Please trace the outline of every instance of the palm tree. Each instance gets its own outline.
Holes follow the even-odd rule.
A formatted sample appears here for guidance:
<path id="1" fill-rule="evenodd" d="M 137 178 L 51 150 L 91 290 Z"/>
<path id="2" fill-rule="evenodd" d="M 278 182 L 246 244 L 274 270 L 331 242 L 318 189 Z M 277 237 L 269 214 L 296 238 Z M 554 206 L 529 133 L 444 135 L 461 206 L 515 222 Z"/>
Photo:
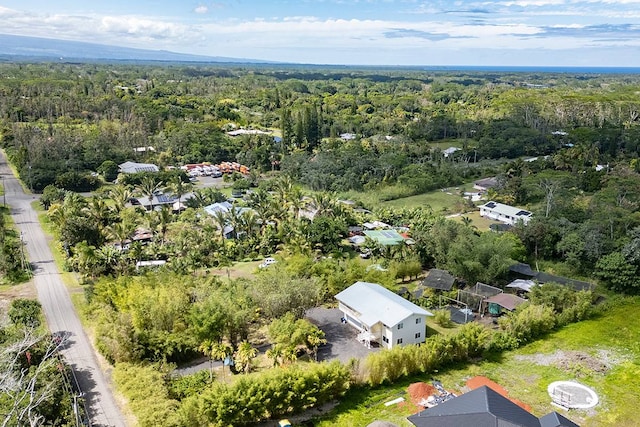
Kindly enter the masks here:
<path id="1" fill-rule="evenodd" d="M 210 381 L 214 380 L 213 379 L 213 360 L 216 355 L 215 351 L 218 343 L 210 340 L 206 340 L 199 346 L 199 350 L 209 358 L 210 364 Z"/>
<path id="2" fill-rule="evenodd" d="M 106 234 L 108 239 L 115 241 L 119 243 L 121 249 L 123 249 L 125 241 L 130 238 L 134 230 L 134 225 L 130 224 L 126 222 L 114 222 L 105 229 Z"/>
<path id="3" fill-rule="evenodd" d="M 228 213 L 221 210 L 216 210 L 213 215 L 212 218 L 214 222 L 217 226 L 219 230 L 220 234 L 221 240 L 224 244 L 225 238 L 225 231 L 224 231 L 227 226 L 228 222 Z"/>
<path id="4" fill-rule="evenodd" d="M 316 216 L 329 216 L 333 217 L 337 212 L 337 205 L 336 201 L 330 193 L 324 192 L 313 194 L 311 204 L 316 210 Z"/>
<path id="5" fill-rule="evenodd" d="M 212 350 L 212 357 L 217 360 L 223 361 L 222 370 L 224 377 L 224 363 L 227 358 L 232 355 L 233 351 L 231 347 L 227 344 L 223 343 L 216 343 Z"/>
<path id="6" fill-rule="evenodd" d="M 293 218 L 297 219 L 301 210 L 305 208 L 307 203 L 304 197 L 304 192 L 297 186 L 292 188 L 290 193 L 289 206 L 287 206 L 291 209 Z"/>
<path id="7" fill-rule="evenodd" d="M 273 361 L 273 367 L 279 366 L 282 362 L 282 359 L 284 355 L 284 352 L 281 346 L 282 345 L 276 344 L 266 351 L 265 355 L 270 359 Z"/>
<path id="8" fill-rule="evenodd" d="M 85 211 L 89 218 L 90 218 L 102 227 L 109 223 L 111 218 L 111 211 L 105 200 L 101 198 L 97 197 L 92 197 L 89 201 L 88 206 L 84 208 Z"/>
<path id="9" fill-rule="evenodd" d="M 156 194 L 162 187 L 162 182 L 157 182 L 151 177 L 145 177 L 142 181 L 137 188 L 140 193 L 144 196 L 148 198 L 150 207 L 150 211 L 154 211 L 153 199 Z"/>
<path id="10" fill-rule="evenodd" d="M 96 253 L 97 258 L 101 261 L 105 268 L 108 272 L 117 271 L 123 272 L 124 266 L 120 264 L 124 259 L 122 252 L 110 245 L 106 245 L 98 249 Z"/>
<path id="11" fill-rule="evenodd" d="M 257 356 L 258 352 L 256 348 L 252 347 L 248 341 L 242 341 L 239 345 L 235 355 L 235 361 L 237 366 L 239 366 L 244 373 L 249 373 L 251 369 L 252 360 Z"/>
<path id="12" fill-rule="evenodd" d="M 324 337 L 324 332 L 318 330 L 318 333 L 314 333 L 307 336 L 307 343 L 308 347 L 311 351 L 313 357 L 316 362 L 317 360 L 317 355 L 319 346 L 328 342 Z"/>
<path id="13" fill-rule="evenodd" d="M 189 192 L 193 187 L 193 183 L 189 182 L 184 182 L 181 176 L 177 175 L 170 180 L 166 188 L 166 190 L 177 196 L 179 204 L 181 201 L 181 197 L 185 194 Z"/>
<path id="14" fill-rule="evenodd" d="M 164 244 L 166 233 L 172 220 L 172 213 L 170 209 L 167 205 L 163 205 L 161 210 L 152 212 L 148 217 L 148 221 L 147 222 L 151 231 L 155 233 L 159 229 L 161 236 L 161 246 L 165 245 Z"/>
<path id="15" fill-rule="evenodd" d="M 108 193 L 110 198 L 114 201 L 114 207 L 117 213 L 120 213 L 125 207 L 134 194 L 130 187 L 121 185 L 116 185 L 111 188 Z"/>
<path id="16" fill-rule="evenodd" d="M 297 359 L 297 350 L 295 346 L 290 346 L 285 349 L 284 348 L 282 359 L 283 357 L 283 362 L 287 363 L 288 364 L 293 364 Z"/>

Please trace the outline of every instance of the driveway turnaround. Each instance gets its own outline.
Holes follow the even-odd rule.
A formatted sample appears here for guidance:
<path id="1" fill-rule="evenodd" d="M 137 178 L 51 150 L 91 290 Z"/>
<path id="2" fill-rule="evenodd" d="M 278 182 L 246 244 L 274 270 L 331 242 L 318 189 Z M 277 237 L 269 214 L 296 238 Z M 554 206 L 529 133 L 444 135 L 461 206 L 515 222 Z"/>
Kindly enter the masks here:
<path id="1" fill-rule="evenodd" d="M 36 212 L 31 208 L 31 203 L 35 200 L 34 196 L 25 194 L 21 186 L 8 167 L 4 154 L 0 152 L 0 172 L 5 188 L 5 199 L 10 208 L 13 219 L 20 232 L 34 275 L 33 279 L 50 331 L 69 338 L 61 352 L 73 370 L 85 398 L 92 426 L 105 426 L 123 427 L 127 425 L 114 399 L 108 381 L 100 368 L 95 354 L 82 327 L 67 290 L 61 279 L 60 274 L 55 264 L 45 235 L 38 221 Z"/>
<path id="2" fill-rule="evenodd" d="M 372 352 L 379 351 L 377 344 L 373 344 L 370 349 L 356 339 L 358 331 L 350 325 L 341 323 L 342 313 L 339 309 L 314 308 L 306 311 L 306 317 L 313 323 L 325 332 L 325 337 L 327 344 L 320 347 L 318 353 L 318 360 L 330 360 L 337 359 L 346 364 L 352 358 L 362 359 Z"/>

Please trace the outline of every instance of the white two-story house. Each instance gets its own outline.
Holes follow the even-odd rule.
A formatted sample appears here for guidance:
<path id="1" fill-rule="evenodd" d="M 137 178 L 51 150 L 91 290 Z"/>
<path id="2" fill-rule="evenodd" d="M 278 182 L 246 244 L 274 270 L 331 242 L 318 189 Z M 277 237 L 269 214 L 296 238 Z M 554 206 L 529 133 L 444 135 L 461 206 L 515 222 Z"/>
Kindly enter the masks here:
<path id="1" fill-rule="evenodd" d="M 343 314 L 343 321 L 355 327 L 360 333 L 357 337 L 362 341 L 368 343 L 375 341 L 382 347 L 391 348 L 398 345 L 415 344 L 424 342 L 426 335 L 426 317 L 434 315 L 428 311 L 377 284 L 365 282 L 357 282 L 335 296 L 339 303 L 339 308 Z"/>

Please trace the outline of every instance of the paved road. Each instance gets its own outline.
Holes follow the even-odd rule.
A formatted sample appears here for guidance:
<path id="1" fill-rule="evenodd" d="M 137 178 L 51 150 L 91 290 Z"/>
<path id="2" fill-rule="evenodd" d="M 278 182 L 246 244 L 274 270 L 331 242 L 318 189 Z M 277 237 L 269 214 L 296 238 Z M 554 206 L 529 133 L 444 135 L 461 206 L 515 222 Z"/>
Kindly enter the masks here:
<path id="1" fill-rule="evenodd" d="M 61 278 L 47 243 L 47 239 L 30 204 L 35 198 L 30 195 L 26 195 L 8 167 L 4 155 L 0 152 L 0 174 L 4 182 L 6 202 L 11 208 L 11 213 L 26 245 L 27 256 L 34 269 L 34 283 L 50 329 L 52 333 L 63 333 L 70 337 L 63 351 L 64 356 L 73 369 L 86 399 L 93 426 L 111 426 L 122 427 L 126 426 L 124 419 L 116 404 L 105 376 L 100 368 L 95 355 L 73 306 L 68 292 Z"/>

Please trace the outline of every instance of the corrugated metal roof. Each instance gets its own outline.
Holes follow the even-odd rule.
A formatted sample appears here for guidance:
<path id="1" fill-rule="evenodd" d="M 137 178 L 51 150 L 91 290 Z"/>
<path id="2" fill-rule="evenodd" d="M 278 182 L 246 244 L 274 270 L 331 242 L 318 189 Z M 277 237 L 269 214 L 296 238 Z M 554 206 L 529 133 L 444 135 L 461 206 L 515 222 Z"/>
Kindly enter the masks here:
<path id="1" fill-rule="evenodd" d="M 515 217 L 528 217 L 532 215 L 532 213 L 528 211 L 515 207 L 507 205 L 492 201 L 491 201 L 479 207 L 489 209 L 494 212 L 508 216 Z"/>
<path id="2" fill-rule="evenodd" d="M 432 316 L 433 314 L 411 302 L 375 283 L 363 282 L 357 282 L 334 297 L 339 301 L 356 311 L 360 314 L 359 320 L 368 326 L 372 326 L 378 322 L 381 322 L 389 327 L 393 327 L 415 313 L 427 316 Z"/>
<path id="3" fill-rule="evenodd" d="M 518 306 L 527 301 L 526 300 L 515 295 L 511 294 L 504 293 L 500 293 L 489 298 L 484 302 L 497 304 L 506 309 L 512 311 Z"/>

